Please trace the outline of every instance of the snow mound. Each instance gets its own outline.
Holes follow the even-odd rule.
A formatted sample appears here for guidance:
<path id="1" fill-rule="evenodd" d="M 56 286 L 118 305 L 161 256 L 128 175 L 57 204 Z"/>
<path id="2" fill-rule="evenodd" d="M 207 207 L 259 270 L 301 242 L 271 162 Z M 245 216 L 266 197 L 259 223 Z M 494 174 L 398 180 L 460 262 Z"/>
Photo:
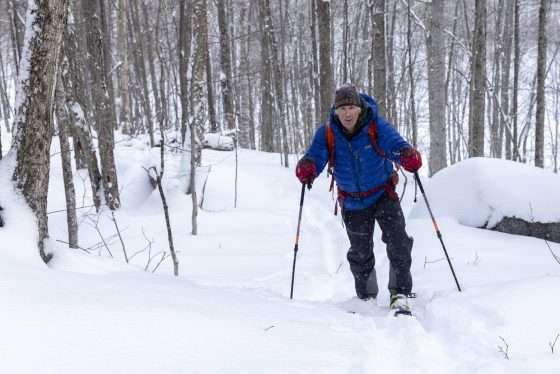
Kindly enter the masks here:
<path id="1" fill-rule="evenodd" d="M 203 146 L 205 147 L 217 150 L 230 151 L 234 149 L 234 141 L 232 137 L 220 134 L 221 133 L 204 133 Z"/>
<path id="2" fill-rule="evenodd" d="M 519 218 L 529 222 L 539 222 L 543 223 L 560 222 L 560 193 L 560 176 L 542 169 L 506 160 L 486 158 L 471 158 L 448 167 L 435 174 L 429 182 L 425 183 L 425 189 L 435 217 L 446 217 L 456 220 L 461 224 L 473 227 L 493 227 L 505 217 Z M 423 218 L 429 216 L 424 203 L 415 205 L 410 214 L 410 218 Z"/>

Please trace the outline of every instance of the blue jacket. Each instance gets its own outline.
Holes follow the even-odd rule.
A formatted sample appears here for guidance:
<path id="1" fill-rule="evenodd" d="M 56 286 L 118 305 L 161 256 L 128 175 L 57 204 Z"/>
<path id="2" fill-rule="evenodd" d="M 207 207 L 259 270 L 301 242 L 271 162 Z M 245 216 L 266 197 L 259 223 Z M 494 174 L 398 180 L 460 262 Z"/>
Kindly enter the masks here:
<path id="1" fill-rule="evenodd" d="M 378 114 L 377 104 L 373 98 L 364 94 L 360 94 L 362 101 L 362 113 L 359 119 L 358 131 L 351 135 L 343 131 L 343 127 L 335 113 L 333 106 L 330 112 L 329 121 L 335 136 L 334 177 L 338 187 L 342 190 L 348 192 L 364 192 L 388 182 L 393 170 L 393 165 L 391 161 L 399 162 L 399 154 L 402 149 L 411 147 L 392 126 L 388 121 Z M 324 123 L 316 131 L 313 141 L 303 158 L 313 160 L 319 174 L 323 171 L 328 161 L 328 153 L 326 129 Z M 384 191 L 380 191 L 366 197 L 346 197 L 342 208 L 348 210 L 354 210 L 367 208 L 377 201 Z M 379 155 L 372 146 L 368 130 L 374 118 L 377 126 L 378 145 L 385 153 L 386 159 Z"/>

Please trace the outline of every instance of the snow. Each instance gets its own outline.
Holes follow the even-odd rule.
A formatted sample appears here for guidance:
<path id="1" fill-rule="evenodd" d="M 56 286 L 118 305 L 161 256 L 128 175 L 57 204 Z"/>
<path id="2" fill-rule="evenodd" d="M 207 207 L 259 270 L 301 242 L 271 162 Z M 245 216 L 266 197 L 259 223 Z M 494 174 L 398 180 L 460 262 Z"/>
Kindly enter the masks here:
<path id="1" fill-rule="evenodd" d="M 471 158 L 444 169 L 434 175 L 429 184 L 425 185 L 428 196 L 435 198 L 431 204 L 439 215 L 451 218 L 465 225 L 475 227 L 493 227 L 505 217 L 516 217 L 526 221 L 546 223 L 555 222 L 560 222 L 560 175 L 551 172 L 546 170 L 506 160 L 485 158 Z M 411 214 L 411 218 L 427 217 L 428 212 L 424 205 L 417 205 Z"/>
<path id="2" fill-rule="evenodd" d="M 279 155 L 240 150 L 238 207 L 234 209 L 234 152 L 203 150 L 203 169 L 208 173 L 204 201 L 198 220 L 199 235 L 191 236 L 191 197 L 184 194 L 182 154 L 169 150 L 165 156 L 164 184 L 180 266 L 180 277 L 174 277 L 169 257 L 153 272 L 168 244 L 159 191 L 151 189 L 144 166 L 159 166 L 159 149 L 151 151 L 144 140 L 117 141 L 116 156 L 123 207 L 115 214 L 131 263 L 125 264 L 122 248 L 108 209 L 97 215 L 92 208 L 79 208 L 80 249 L 68 249 L 59 240 L 67 240 L 64 206 L 64 195 L 58 141 L 53 141 L 49 203 L 49 226 L 55 257 L 47 268 L 36 253 L 33 216 L 9 183 L 0 184 L 0 202 L 5 208 L 6 227 L 0 229 L 0 332 L 0 372 L 5 373 L 303 373 L 556 373 L 560 372 L 560 342 L 552 354 L 549 345 L 560 331 L 559 302 L 560 269 L 541 240 L 475 228 L 494 210 L 500 214 L 523 213 L 526 200 L 531 202 L 535 219 L 554 218 L 555 195 L 544 196 L 545 183 L 555 183 L 555 176 L 521 165 L 479 159 L 465 161 L 423 180 L 463 291 L 458 293 L 429 218 L 422 211 L 422 200 L 413 204 L 414 189 L 410 177 L 403 204 L 409 233 L 415 238 L 412 271 L 418 298 L 412 303 L 416 318 L 394 317 L 388 312 L 387 261 L 379 229 L 374 236 L 380 294 L 376 302 L 365 303 L 353 297 L 353 281 L 345 258 L 348 242 L 339 218 L 333 215 L 333 197 L 327 192 L 329 180 L 322 175 L 305 195 L 293 300 L 289 299 L 294 240 L 301 187 L 290 169 L 281 168 Z M 92 205 L 85 170 L 75 176 L 78 207 Z M 0 177 L 8 181 L 11 159 L 0 162 Z M 498 349 L 507 343 L 509 361 Z M 100 238 L 100 232 L 114 257 L 110 257 Z M 560 244 L 550 243 L 554 251 L 560 254 Z M 536 196 L 529 194 L 534 186 L 541 188 Z"/>
<path id="3" fill-rule="evenodd" d="M 234 150 L 234 142 L 233 138 L 229 136 L 225 136 L 219 133 L 206 133 L 204 135 L 203 146 L 218 150 Z"/>

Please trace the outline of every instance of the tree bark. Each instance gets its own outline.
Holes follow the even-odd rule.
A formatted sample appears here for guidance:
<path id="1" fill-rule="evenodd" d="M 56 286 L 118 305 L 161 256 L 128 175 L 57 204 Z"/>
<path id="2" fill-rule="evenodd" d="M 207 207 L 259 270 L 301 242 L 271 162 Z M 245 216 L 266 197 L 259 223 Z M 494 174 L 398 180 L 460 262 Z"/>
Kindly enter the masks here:
<path id="1" fill-rule="evenodd" d="M 520 156 L 518 150 L 519 141 L 518 140 L 518 101 L 520 62 L 520 9 L 519 0 L 514 0 L 514 69 L 513 86 L 512 109 L 513 126 L 512 147 L 512 158 L 514 161 L 518 161 Z"/>
<path id="2" fill-rule="evenodd" d="M 446 144 L 447 146 L 445 114 L 446 110 L 445 103 L 445 52 L 445 42 L 443 34 L 444 12 L 444 0 L 433 0 L 431 4 L 431 9 L 429 21 L 429 28 L 427 38 L 428 72 L 429 102 L 430 124 L 429 122 L 430 136 L 429 169 L 430 176 L 447 166 L 446 155 Z"/>
<path id="3" fill-rule="evenodd" d="M 503 50 L 502 61 L 501 92 L 501 107 L 503 112 L 506 116 L 506 118 L 500 117 L 500 144 L 505 143 L 505 159 L 512 160 L 512 143 L 511 124 L 510 101 L 510 75 L 512 58 L 513 28 L 513 24 L 514 2 L 508 0 L 506 8 L 505 22 L 502 34 L 502 40 L 504 44 Z M 504 139 L 504 132 L 505 134 L 505 142 Z M 501 158 L 502 153 L 500 153 Z"/>
<path id="4" fill-rule="evenodd" d="M 129 91 L 129 81 L 128 38 L 127 16 L 128 0 L 118 0 L 118 6 L 117 39 L 118 53 L 120 61 L 118 70 L 119 94 L 120 101 L 119 114 L 119 127 L 124 134 L 127 134 L 131 132 Z"/>
<path id="5" fill-rule="evenodd" d="M 373 71 L 374 75 L 373 84 L 373 93 L 378 105 L 378 113 L 385 117 L 387 106 L 386 83 L 386 57 L 385 34 L 385 0 L 373 0 L 372 3 L 371 13 L 372 31 L 373 36 L 371 53 L 373 56 Z"/>
<path id="6" fill-rule="evenodd" d="M 52 258 L 52 254 L 48 253 L 45 241 L 48 237 L 47 201 L 50 164 L 50 150 L 53 128 L 53 109 L 60 48 L 67 19 L 68 4 L 66 0 L 43 1 L 39 0 L 29 0 L 27 19 L 28 25 L 27 29 L 30 35 L 26 35 L 25 51 L 22 52 L 22 59 L 28 60 L 20 70 L 19 95 L 21 104 L 17 109 L 16 127 L 17 132 L 13 147 L 17 155 L 17 165 L 13 176 L 17 186 L 22 192 L 28 204 L 37 218 L 38 230 L 38 247 L 41 258 L 46 263 Z"/>
<path id="7" fill-rule="evenodd" d="M 101 192 L 101 175 L 99 170 L 96 152 L 92 139 L 90 122 L 88 121 L 92 116 L 88 107 L 88 103 L 85 85 L 86 74 L 84 53 L 80 49 L 76 35 L 75 24 L 68 24 L 64 37 L 64 41 L 63 45 L 64 49 L 63 57 L 65 60 L 64 64 L 68 66 L 68 72 L 64 68 L 61 73 L 61 83 L 64 87 L 65 100 L 68 111 L 68 118 L 71 124 L 70 131 L 72 135 L 76 165 L 76 169 L 87 167 L 88 171 L 92 195 L 92 199 L 97 211 L 100 209 L 101 203 L 100 190 Z"/>
<path id="8" fill-rule="evenodd" d="M 538 24 L 538 46 L 537 69 L 537 84 L 536 103 L 535 136 L 535 166 L 544 168 L 544 138 L 545 96 L 545 91 L 544 89 L 546 77 L 546 61 L 547 47 L 546 32 L 547 0 L 541 0 L 540 2 Z"/>
<path id="9" fill-rule="evenodd" d="M 186 10 L 186 0 L 181 0 L 179 4 L 180 9 L 179 12 L 179 46 L 178 50 L 179 58 L 179 73 L 181 104 L 181 144 L 184 146 L 186 139 L 188 110 L 188 99 L 189 95 L 187 73 L 191 51 L 190 40 L 190 35 L 191 29 L 190 25 L 191 21 L 191 12 Z"/>
<path id="10" fill-rule="evenodd" d="M 262 68 L 261 83 L 261 95 L 262 99 L 261 108 L 261 150 L 267 152 L 274 152 L 274 138 L 273 115 L 273 107 L 274 103 L 273 94 L 273 73 L 270 59 L 271 51 L 270 33 L 266 32 L 265 5 L 264 1 L 258 1 L 259 5 L 260 21 L 259 23 L 261 35 L 261 64 Z"/>
<path id="11" fill-rule="evenodd" d="M 475 28 L 473 36 L 471 72 L 470 103 L 469 112 L 469 157 L 484 157 L 485 101 L 486 73 L 486 0 L 475 0 Z"/>
<path id="12" fill-rule="evenodd" d="M 101 165 L 102 182 L 104 191 L 105 202 L 112 211 L 120 207 L 120 200 L 116 170 L 113 150 L 114 146 L 114 138 L 113 131 L 116 126 L 113 121 L 114 117 L 110 101 L 104 66 L 105 62 L 102 44 L 102 36 L 100 28 L 100 22 L 96 6 L 95 1 L 82 0 L 83 11 L 87 24 L 88 33 L 87 38 L 88 60 L 89 64 L 93 100 L 95 109 L 95 122 L 98 135 L 98 143 Z"/>
<path id="13" fill-rule="evenodd" d="M 407 1 L 407 44 L 408 54 L 408 67 L 410 86 L 410 124 L 412 136 L 412 145 L 417 148 L 418 140 L 418 128 L 417 124 L 416 111 L 414 75 L 414 67 L 412 55 L 412 19 L 411 8 L 410 4 L 412 0 Z"/>
<path id="14" fill-rule="evenodd" d="M 192 78 L 193 104 L 193 120 L 190 127 L 191 151 L 190 189 L 192 201 L 192 235 L 197 235 L 198 230 L 197 225 L 198 201 L 195 180 L 196 182 L 196 173 L 197 161 L 195 156 L 197 153 L 198 143 L 196 139 L 197 135 L 197 128 L 203 127 L 206 120 L 206 105 L 205 107 L 206 94 L 204 90 L 206 83 L 205 69 L 207 65 L 205 60 L 206 56 L 205 50 L 207 47 L 207 5 L 206 0 L 193 0 L 193 10 L 196 34 L 195 39 L 195 46 Z"/>
<path id="15" fill-rule="evenodd" d="M 60 78 L 56 90 L 56 114 L 61 156 L 66 204 L 68 239 L 68 244 L 70 248 L 78 248 L 78 227 L 76 210 L 75 191 L 73 179 L 71 156 L 71 150 L 69 142 L 69 132 L 70 120 L 66 104 L 64 89 Z M 68 73 L 68 64 L 67 59 L 62 58 L 61 71 L 61 76 Z"/>
<path id="16" fill-rule="evenodd" d="M 226 127 L 230 130 L 235 129 L 235 117 L 233 97 L 234 93 L 232 87 L 232 70 L 231 53 L 229 37 L 229 21 L 226 6 L 226 1 L 217 1 L 218 18 L 218 22 L 220 34 L 220 52 L 221 70 L 220 79 L 222 90 L 223 108 Z"/>
<path id="17" fill-rule="evenodd" d="M 319 55 L 320 77 L 320 98 L 321 102 L 320 111 L 320 119 L 327 119 L 331 107 L 334 95 L 334 87 L 331 57 L 331 18 L 330 1 L 317 0 L 317 13 L 319 37 Z"/>

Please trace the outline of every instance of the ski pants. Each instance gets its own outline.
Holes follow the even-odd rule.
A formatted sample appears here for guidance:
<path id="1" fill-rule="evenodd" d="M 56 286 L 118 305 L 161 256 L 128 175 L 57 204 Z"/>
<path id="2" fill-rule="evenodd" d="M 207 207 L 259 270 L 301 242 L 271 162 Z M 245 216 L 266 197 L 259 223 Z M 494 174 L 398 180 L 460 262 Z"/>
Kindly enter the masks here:
<path id="1" fill-rule="evenodd" d="M 410 294 L 412 289 L 412 279 L 410 271 L 411 263 L 411 252 L 414 240 L 406 234 L 404 216 L 399 202 L 391 199 L 384 194 L 373 204 L 369 207 L 364 209 L 343 211 L 342 214 L 351 247 L 348 252 L 347 256 L 354 279 L 357 296 L 362 299 L 377 297 L 378 289 L 375 267 L 375 259 L 373 249 L 373 234 L 376 220 L 382 231 L 382 240 L 386 245 L 387 255 L 390 262 L 389 287 L 391 294 L 399 293 Z"/>

